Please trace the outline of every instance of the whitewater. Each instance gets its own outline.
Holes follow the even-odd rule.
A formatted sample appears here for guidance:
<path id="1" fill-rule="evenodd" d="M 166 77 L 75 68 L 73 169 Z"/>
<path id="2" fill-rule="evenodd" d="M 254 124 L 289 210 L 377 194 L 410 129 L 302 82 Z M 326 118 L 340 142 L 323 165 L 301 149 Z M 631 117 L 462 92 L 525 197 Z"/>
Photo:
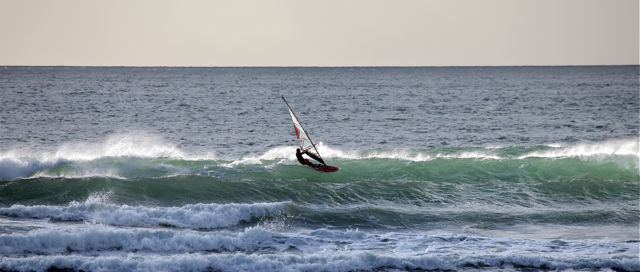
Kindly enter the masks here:
<path id="1" fill-rule="evenodd" d="M 0 271 L 327 271 L 468 271 L 491 270 L 516 271 L 558 270 L 579 271 L 640 271 L 640 202 L 639 71 L 637 66 L 604 66 L 600 67 L 369 68 L 139 68 L 11 67 L 0 70 L 0 175 Z M 280 95 L 289 99 L 326 161 L 342 169 L 327 175 L 297 164 L 291 122 Z"/>

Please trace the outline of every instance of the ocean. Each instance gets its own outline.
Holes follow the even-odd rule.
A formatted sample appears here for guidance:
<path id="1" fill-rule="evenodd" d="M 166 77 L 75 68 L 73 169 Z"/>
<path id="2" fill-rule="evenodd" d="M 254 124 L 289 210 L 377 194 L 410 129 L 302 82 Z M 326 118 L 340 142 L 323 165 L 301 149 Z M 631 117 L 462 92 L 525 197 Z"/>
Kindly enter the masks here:
<path id="1" fill-rule="evenodd" d="M 596 66 L 592 67 L 466 67 L 252 68 L 0 67 L 0 271 L 472 271 L 489 270 L 512 271 L 562 270 L 577 271 L 640 271 L 640 178 L 639 151 L 640 75 L 639 66 Z M 327 163 L 341 167 L 337 173 L 321 173 L 296 163 L 296 142 L 290 117 L 281 96 L 286 97 Z"/>

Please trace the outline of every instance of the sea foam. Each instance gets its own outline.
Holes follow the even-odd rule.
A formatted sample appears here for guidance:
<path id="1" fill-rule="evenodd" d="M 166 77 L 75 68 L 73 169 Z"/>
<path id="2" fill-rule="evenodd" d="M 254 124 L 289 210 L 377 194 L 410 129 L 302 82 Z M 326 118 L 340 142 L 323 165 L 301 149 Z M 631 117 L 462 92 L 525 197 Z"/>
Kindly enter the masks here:
<path id="1" fill-rule="evenodd" d="M 462 148 L 445 152 L 436 149 L 432 150 L 419 150 L 398 148 L 389 150 L 357 150 L 341 149 L 319 142 L 317 148 L 324 158 L 349 160 L 384 159 L 402 160 L 416 162 L 425 162 L 437 159 L 463 159 L 486 160 L 502 160 L 536 158 L 581 158 L 615 156 L 629 156 L 640 157 L 639 139 L 618 139 L 598 142 L 592 142 L 562 145 L 555 143 L 547 145 L 545 150 L 528 152 L 524 154 L 514 156 L 501 154 L 500 150 L 507 147 L 491 148 Z M 246 164 L 260 164 L 266 161 L 272 161 L 276 160 L 292 162 L 296 160 L 295 155 L 296 146 L 280 146 L 271 149 L 258 156 L 245 156 L 226 165 L 231 166 Z"/>
<path id="2" fill-rule="evenodd" d="M 531 152 L 518 157 L 521 159 L 533 157 L 548 158 L 571 157 L 616 156 L 631 156 L 640 157 L 639 139 L 635 138 L 630 139 L 621 139 L 598 142 L 581 143 L 565 146 L 556 144 L 554 148 L 548 150 Z"/>
<path id="3" fill-rule="evenodd" d="M 260 203 L 206 204 L 192 204 L 176 207 L 151 207 L 122 205 L 107 203 L 103 200 L 95 197 L 91 197 L 85 201 L 81 202 L 74 201 L 65 206 L 45 205 L 14 205 L 4 208 L 0 208 L 0 215 L 27 218 L 49 218 L 64 221 L 80 221 L 119 226 L 170 226 L 183 228 L 204 229 L 209 229 L 233 226 L 241 222 L 245 222 L 284 212 L 288 202 Z"/>
<path id="4" fill-rule="evenodd" d="M 71 254 L 91 255 L 102 251 L 104 256 L 123 255 L 133 252 L 139 257 L 138 264 L 156 264 L 163 263 L 162 259 L 146 259 L 156 253 L 178 256 L 188 253 L 218 253 L 209 255 L 193 255 L 209 263 L 208 256 L 218 256 L 228 258 L 249 253 L 254 256 L 241 263 L 249 266 L 250 270 L 259 270 L 259 263 L 270 258 L 280 269 L 301 270 L 316 267 L 320 270 L 338 271 L 373 270 L 385 267 L 400 269 L 455 269 L 467 267 L 500 267 L 507 265 L 535 268 L 558 269 L 638 268 L 638 242 L 578 240 L 540 240 L 497 238 L 442 233 L 436 234 L 387 232 L 383 233 L 321 229 L 310 231 L 275 233 L 259 227 L 246 228 L 236 233 L 228 231 L 205 232 L 170 229 L 164 230 L 129 228 L 118 228 L 96 225 L 86 226 L 79 225 L 62 228 L 50 228 L 34 230 L 25 233 L 0 235 L 0 253 L 6 256 Z M 218 268 L 222 270 L 237 269 L 237 264 Z M 50 256 L 38 256 L 42 262 Z M 116 258 L 114 262 L 130 260 Z"/>
<path id="5" fill-rule="evenodd" d="M 11 180 L 19 178 L 40 177 L 69 177 L 76 178 L 98 176 L 121 178 L 120 169 L 106 166 L 94 165 L 83 165 L 69 173 L 61 175 L 51 174 L 46 171 L 68 162 L 88 162 L 110 157 L 117 158 L 129 157 L 138 158 L 168 158 L 186 160 L 213 160 L 217 157 L 211 152 L 199 155 L 195 154 L 189 154 L 179 149 L 176 145 L 169 143 L 160 137 L 152 134 L 140 132 L 141 133 L 114 134 L 107 137 L 103 142 L 74 142 L 64 144 L 51 151 L 35 151 L 27 149 L 10 150 L 0 154 L 0 180 Z"/>
<path id="6" fill-rule="evenodd" d="M 575 270 L 588 270 L 611 269 L 623 271 L 636 271 L 640 270 L 637 258 L 583 258 L 579 257 L 569 258 L 546 256 L 534 256 L 491 254 L 472 256 L 440 257 L 427 255 L 414 257 L 408 257 L 386 254 L 337 252 L 303 255 L 291 253 L 274 254 L 255 254 L 233 253 L 212 254 L 192 253 L 165 255 L 148 254 L 144 255 L 98 256 L 63 255 L 20 257 L 6 257 L 0 264 L 0 269 L 14 271 L 43 271 L 53 268 L 68 268 L 87 271 L 333 271 L 337 272 L 356 271 L 419 270 L 496 269 L 512 269 Z"/>
<path id="7" fill-rule="evenodd" d="M 90 253 L 100 251 L 141 252 L 162 252 L 167 253 L 223 251 L 253 251 L 263 249 L 267 249 L 271 240 L 272 233 L 264 229 L 256 227 L 247 228 L 239 233 L 222 232 L 210 233 L 191 231 L 158 230 L 140 229 L 125 229 L 94 225 L 95 226 L 77 228 L 69 227 L 62 229 L 37 229 L 24 234 L 0 235 L 0 254 L 10 255 L 15 254 L 56 254 L 76 252 Z"/>

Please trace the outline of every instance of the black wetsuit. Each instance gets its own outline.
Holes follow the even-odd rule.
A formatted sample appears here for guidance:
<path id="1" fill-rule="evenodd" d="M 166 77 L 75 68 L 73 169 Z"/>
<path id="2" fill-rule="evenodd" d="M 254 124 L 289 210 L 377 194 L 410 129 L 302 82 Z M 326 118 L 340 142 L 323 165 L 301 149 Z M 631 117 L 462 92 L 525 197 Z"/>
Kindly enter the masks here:
<path id="1" fill-rule="evenodd" d="M 325 165 L 324 161 L 318 156 L 310 152 L 301 152 L 299 148 L 297 148 L 296 151 L 296 157 L 299 162 L 300 163 L 304 165 L 310 165 L 311 167 L 312 163 L 309 160 L 302 157 L 302 154 L 307 154 L 308 156 Z"/>
<path id="2" fill-rule="evenodd" d="M 315 154 L 311 152 L 306 152 L 304 153 L 308 155 L 308 156 L 321 163 L 324 165 L 326 165 L 322 159 L 318 156 Z"/>
<path id="3" fill-rule="evenodd" d="M 299 148 L 297 149 L 296 150 L 296 157 L 300 164 L 307 165 L 310 163 L 309 160 L 303 158 L 302 155 L 302 154 Z"/>

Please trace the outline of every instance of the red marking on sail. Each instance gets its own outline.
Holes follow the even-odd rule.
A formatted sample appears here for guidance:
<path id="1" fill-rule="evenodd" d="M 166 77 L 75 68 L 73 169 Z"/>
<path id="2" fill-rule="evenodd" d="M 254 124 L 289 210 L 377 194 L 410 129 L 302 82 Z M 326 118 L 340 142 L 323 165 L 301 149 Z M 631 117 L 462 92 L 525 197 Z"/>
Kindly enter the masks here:
<path id="1" fill-rule="evenodd" d="M 300 136 L 300 131 L 297 126 L 294 126 L 296 136 L 299 140 Z"/>

